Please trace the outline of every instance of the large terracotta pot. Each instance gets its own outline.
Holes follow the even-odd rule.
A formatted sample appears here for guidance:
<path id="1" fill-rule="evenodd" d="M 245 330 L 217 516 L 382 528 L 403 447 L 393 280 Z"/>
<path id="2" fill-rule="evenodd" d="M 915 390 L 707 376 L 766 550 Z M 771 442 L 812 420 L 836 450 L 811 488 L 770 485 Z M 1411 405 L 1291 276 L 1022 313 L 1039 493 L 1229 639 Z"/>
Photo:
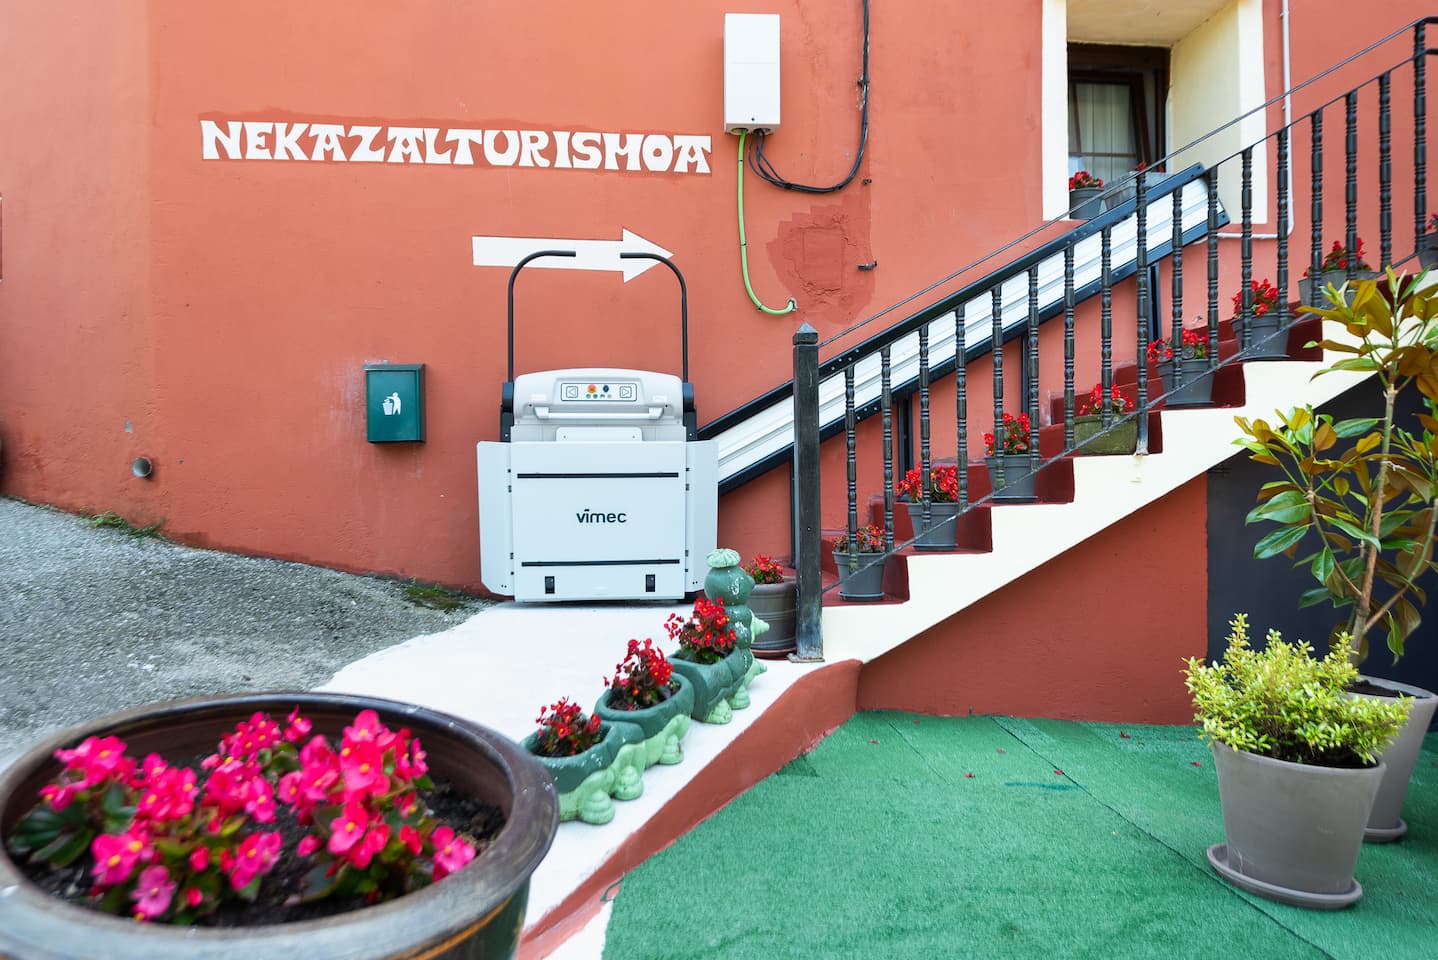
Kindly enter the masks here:
<path id="1" fill-rule="evenodd" d="M 259 957 L 301 957 L 305 960 L 374 960 L 417 957 L 473 960 L 514 957 L 522 926 L 531 875 L 547 852 L 558 824 L 555 788 L 549 774 L 516 744 L 479 724 L 417 706 L 376 698 L 316 692 L 280 692 L 189 700 L 156 705 L 95 720 L 52 737 L 34 747 L 0 775 L 0 839 L 34 803 L 39 789 L 61 771 L 54 750 L 73 747 L 88 736 L 118 735 L 138 757 L 152 751 L 174 759 L 212 752 L 222 734 L 260 710 L 282 717 L 297 706 L 333 743 L 361 709 L 374 709 L 389 727 L 410 727 L 426 750 L 432 775 L 505 812 L 506 825 L 470 865 L 436 884 L 384 904 L 326 918 L 246 928 L 211 928 L 139 923 L 65 902 L 39 889 L 0 849 L 0 956 L 13 960 L 116 958 L 123 960 L 254 960 Z"/>

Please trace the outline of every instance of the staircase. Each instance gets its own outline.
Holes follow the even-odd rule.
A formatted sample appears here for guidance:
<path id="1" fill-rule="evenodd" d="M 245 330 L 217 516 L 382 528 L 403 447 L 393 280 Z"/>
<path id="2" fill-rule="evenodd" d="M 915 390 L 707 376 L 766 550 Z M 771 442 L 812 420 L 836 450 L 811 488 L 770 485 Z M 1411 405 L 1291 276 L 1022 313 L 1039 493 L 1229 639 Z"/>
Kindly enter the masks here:
<path id="1" fill-rule="evenodd" d="M 1329 334 L 1299 308 L 1292 290 L 1303 267 L 1316 274 L 1334 242 L 1353 251 L 1362 235 L 1378 239 L 1375 264 L 1413 273 L 1427 223 L 1427 27 L 1438 19 L 1428 17 L 1398 31 L 1249 113 L 1265 111 L 1285 97 L 1308 100 L 1298 118 L 1227 158 L 1166 176 L 1143 171 L 1133 176 L 1134 199 L 1005 264 L 1015 247 L 1062 224 L 1055 220 L 976 262 L 1002 266 L 882 330 L 884 313 L 822 344 L 810 328 L 795 336 L 795 379 L 705 428 L 700 435 L 720 439 L 721 489 L 730 490 L 782 463 L 794 463 L 795 564 L 800 582 L 799 659 L 873 661 L 1170 494 L 1236 453 L 1234 416 L 1269 417 L 1279 408 L 1326 401 L 1359 382 L 1360 375 L 1311 376 L 1326 364 L 1312 343 Z M 960 483 L 953 551 L 915 553 L 909 518 L 895 499 L 894 481 L 912 466 L 924 476 L 945 462 L 956 466 Z M 1073 428 L 1075 401 L 1095 380 L 1105 396 L 1117 384 L 1137 409 L 1103 421 L 1136 420 L 1137 453 L 1125 456 L 1077 456 Z M 995 506 L 980 439 L 1007 412 L 1029 414 L 1028 457 L 1017 478 L 1036 476 L 1038 503 Z M 1186 325 L 1205 341 L 1214 405 L 1181 408 L 1173 402 L 1184 381 L 1179 373 L 1167 394 L 1154 364 L 1137 362 L 1157 339 L 1177 342 Z M 844 602 L 828 544 L 870 523 L 882 528 L 885 550 L 863 561 L 884 564 L 884 601 Z M 1390 66 L 1330 100 L 1320 81 L 1369 54 Z M 1258 320 L 1252 281 L 1273 276 L 1279 296 L 1269 318 Z M 1253 209 L 1256 169 L 1275 187 L 1272 210 Z M 820 444 L 844 447 L 844 473 L 821 470 Z M 1217 196 L 1232 177 L 1239 184 L 1240 210 L 1223 211 Z M 1115 295 L 1134 304 L 1115 318 Z M 1360 144 L 1359 125 L 1379 131 Z M 853 333 L 877 329 L 855 347 Z M 1274 232 L 1256 239 L 1256 220 Z M 1099 371 L 1079 381 L 1079 368 Z M 1394 53 L 1409 38 L 1412 52 Z"/>

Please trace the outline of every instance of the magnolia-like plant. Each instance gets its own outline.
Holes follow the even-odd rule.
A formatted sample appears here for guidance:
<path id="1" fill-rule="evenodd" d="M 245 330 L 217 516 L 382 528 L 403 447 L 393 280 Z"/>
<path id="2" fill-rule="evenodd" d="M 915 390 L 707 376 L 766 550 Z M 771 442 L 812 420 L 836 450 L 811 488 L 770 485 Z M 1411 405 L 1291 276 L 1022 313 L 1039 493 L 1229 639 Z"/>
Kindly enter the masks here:
<path id="1" fill-rule="evenodd" d="M 676 614 L 671 614 L 666 621 L 665 628 L 671 640 L 677 642 L 684 658 L 694 662 L 706 664 L 717 662 L 733 652 L 737 641 L 736 633 L 726 612 L 724 599 L 720 597 L 711 600 L 701 596 L 695 601 L 691 615 L 687 618 L 681 618 Z"/>
<path id="2" fill-rule="evenodd" d="M 1252 461 L 1277 468 L 1284 475 L 1260 488 L 1258 505 L 1250 511 L 1246 521 L 1278 524 L 1255 546 L 1254 557 L 1294 556 L 1310 530 L 1309 551 L 1294 562 L 1308 568 L 1319 585 L 1301 595 L 1300 608 L 1328 601 L 1346 617 L 1333 631 L 1347 635 L 1350 660 L 1360 665 L 1368 652 L 1368 633 L 1382 623 L 1393 656 L 1402 656 L 1405 641 L 1419 625 L 1426 596 L 1416 581 L 1434 567 L 1434 536 L 1438 510 L 1438 293 L 1390 270 L 1387 279 L 1392 301 L 1371 280 L 1358 283 L 1350 303 L 1335 295 L 1330 309 L 1301 308 L 1343 326 L 1348 338 L 1321 342 L 1323 349 L 1346 356 L 1314 376 L 1337 370 L 1372 374 L 1382 397 L 1381 416 L 1340 420 L 1305 407 L 1277 413 L 1278 421 L 1235 419 L 1245 436 L 1235 442 L 1249 450 Z M 1423 410 L 1407 423 L 1399 422 L 1397 401 L 1409 388 L 1417 389 Z"/>
<path id="3" fill-rule="evenodd" d="M 1269 630 L 1263 651 L 1249 647 L 1246 614 L 1235 615 L 1222 661 L 1208 666 L 1197 658 L 1188 659 L 1184 680 L 1192 696 L 1203 739 L 1243 751 L 1295 763 L 1342 767 L 1371 766 L 1407 720 L 1412 698 L 1395 699 L 1352 697 L 1345 692 L 1358 678 L 1357 668 L 1347 660 L 1343 645 L 1335 645 L 1323 659 L 1314 659 L 1310 644 L 1284 642 L 1277 630 Z"/>
<path id="4" fill-rule="evenodd" d="M 407 729 L 389 731 L 372 710 L 361 711 L 335 751 L 322 736 L 309 737 L 311 723 L 294 711 L 283 726 L 261 712 L 221 739 L 217 752 L 199 761 L 198 770 L 173 766 L 154 753 L 137 761 L 117 737 L 89 737 L 74 749 L 55 752 L 64 769 L 56 780 L 40 789 L 40 802 L 17 822 L 8 839 L 10 852 L 57 868 L 85 862 L 93 901 L 102 911 L 187 925 L 232 899 L 253 901 L 284 851 L 278 817 L 289 816 L 306 832 L 292 853 L 315 861 L 302 896 L 307 902 L 337 893 L 361 895 L 371 903 L 389 899 L 443 878 L 473 860 L 476 848 L 450 828 L 438 825 L 419 797 L 430 786 L 423 749 Z"/>

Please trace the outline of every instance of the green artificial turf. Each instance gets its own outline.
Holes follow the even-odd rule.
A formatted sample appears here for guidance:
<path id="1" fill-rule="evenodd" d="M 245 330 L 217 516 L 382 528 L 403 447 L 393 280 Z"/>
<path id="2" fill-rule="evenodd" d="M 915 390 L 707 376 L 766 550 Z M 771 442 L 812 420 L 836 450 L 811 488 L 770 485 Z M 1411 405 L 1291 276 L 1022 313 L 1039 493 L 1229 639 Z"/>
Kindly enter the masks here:
<path id="1" fill-rule="evenodd" d="M 1438 938 L 1438 737 L 1429 737 L 1404 810 L 1411 834 L 1398 844 L 1365 846 L 1356 873 L 1367 895 L 1356 907 L 1332 913 L 1287 907 L 1239 892 L 1213 874 L 1204 851 L 1224 836 L 1211 757 L 1191 728 L 1077 723 L 992 717 L 946 719 L 877 711 L 857 715 L 814 749 L 750 790 L 624 878 L 608 928 L 605 960 L 712 958 L 980 957 L 985 958 L 1375 958 L 1431 957 Z"/>

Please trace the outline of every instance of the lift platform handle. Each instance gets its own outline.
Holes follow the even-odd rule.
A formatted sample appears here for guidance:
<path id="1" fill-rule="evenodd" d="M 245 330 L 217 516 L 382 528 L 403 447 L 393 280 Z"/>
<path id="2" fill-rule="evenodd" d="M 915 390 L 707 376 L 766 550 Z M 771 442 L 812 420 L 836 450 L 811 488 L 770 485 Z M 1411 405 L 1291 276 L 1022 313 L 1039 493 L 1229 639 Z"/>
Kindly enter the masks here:
<path id="1" fill-rule="evenodd" d="M 508 280 L 507 303 L 507 382 L 514 382 L 514 286 L 518 272 L 530 262 L 538 258 L 549 256 L 575 258 L 578 251 L 570 250 L 541 250 L 529 254 L 519 260 L 512 270 Z"/>
<path id="2" fill-rule="evenodd" d="M 681 379 L 684 384 L 689 384 L 688 367 L 688 346 L 687 287 L 683 276 L 675 264 L 668 258 L 647 252 L 620 252 L 619 259 L 650 259 L 663 264 L 669 268 L 677 278 L 681 292 L 681 360 L 682 372 Z"/>

